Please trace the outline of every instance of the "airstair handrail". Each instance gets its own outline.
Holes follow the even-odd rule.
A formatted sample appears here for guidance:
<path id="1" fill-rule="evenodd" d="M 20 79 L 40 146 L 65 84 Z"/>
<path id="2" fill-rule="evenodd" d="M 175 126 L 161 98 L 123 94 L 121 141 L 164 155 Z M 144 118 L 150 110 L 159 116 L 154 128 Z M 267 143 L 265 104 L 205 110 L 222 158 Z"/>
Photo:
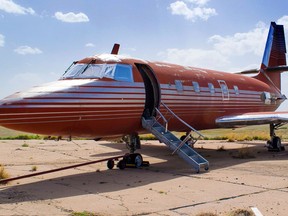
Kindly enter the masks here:
<path id="1" fill-rule="evenodd" d="M 156 112 L 158 113 L 165 123 L 165 134 L 168 130 L 168 121 L 167 120 L 163 115 L 158 108 L 155 107 Z"/>
<path id="2" fill-rule="evenodd" d="M 173 115 L 173 117 L 177 118 L 180 122 L 193 131 L 199 135 L 199 136 L 204 137 L 204 135 L 203 135 L 198 131 L 194 128 L 188 124 L 174 113 L 167 105 L 162 102 L 161 103 L 165 109 Z M 157 108 L 156 110 L 158 113 L 158 111 L 160 112 Z M 161 113 L 161 117 L 163 116 Z"/>

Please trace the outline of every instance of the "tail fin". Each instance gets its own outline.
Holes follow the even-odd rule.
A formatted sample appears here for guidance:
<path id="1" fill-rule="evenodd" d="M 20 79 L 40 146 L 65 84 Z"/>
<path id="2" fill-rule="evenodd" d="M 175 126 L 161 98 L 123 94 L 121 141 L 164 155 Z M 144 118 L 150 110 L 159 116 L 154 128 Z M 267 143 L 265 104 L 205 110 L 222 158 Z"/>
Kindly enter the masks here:
<path id="1" fill-rule="evenodd" d="M 265 49 L 261 67 L 261 69 L 264 69 L 268 67 L 276 67 L 280 65 L 286 65 L 286 47 L 285 40 L 284 29 L 283 25 L 278 25 L 274 22 L 271 22 Z"/>
<path id="2" fill-rule="evenodd" d="M 283 25 L 278 25 L 274 22 L 271 22 L 271 23 L 265 48 L 261 66 L 260 72 L 255 78 L 262 80 L 267 82 L 267 79 L 276 88 L 281 92 L 281 74 L 283 71 L 287 71 L 288 69 L 286 62 L 286 47 L 285 40 L 284 29 Z"/>

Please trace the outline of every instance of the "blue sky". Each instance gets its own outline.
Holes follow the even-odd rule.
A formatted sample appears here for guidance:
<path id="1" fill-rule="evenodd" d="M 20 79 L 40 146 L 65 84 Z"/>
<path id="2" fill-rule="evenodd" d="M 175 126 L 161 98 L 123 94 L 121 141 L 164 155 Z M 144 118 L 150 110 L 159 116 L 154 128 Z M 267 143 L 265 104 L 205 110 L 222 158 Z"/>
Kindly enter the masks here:
<path id="1" fill-rule="evenodd" d="M 0 0 L 0 98 L 35 85 L 56 80 L 60 77 L 71 62 L 94 54 L 109 53 L 114 43 L 121 43 L 120 54 L 151 60 L 155 60 L 226 71 L 230 72 L 256 68 L 260 65 L 270 22 L 275 21 L 284 25 L 286 35 L 288 39 L 288 1 L 278 0 L 209 0 L 107 0 L 103 1 L 52 0 L 46 1 L 32 0 L 28 1 L 20 0 Z M 288 75 L 283 75 L 283 91 L 288 97 Z M 288 106 L 287 101 L 281 109 L 287 110 Z"/>

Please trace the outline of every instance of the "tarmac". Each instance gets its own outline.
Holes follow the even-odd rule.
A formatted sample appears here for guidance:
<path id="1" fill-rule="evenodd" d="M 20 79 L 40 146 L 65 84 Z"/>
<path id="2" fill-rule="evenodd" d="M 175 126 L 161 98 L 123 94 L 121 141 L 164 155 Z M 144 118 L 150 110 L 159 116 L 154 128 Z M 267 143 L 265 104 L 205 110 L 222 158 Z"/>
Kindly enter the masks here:
<path id="1" fill-rule="evenodd" d="M 151 162 L 149 167 L 120 169 L 116 168 L 109 170 L 106 162 L 99 163 L 9 182 L 7 185 L 0 185 L 0 215 L 6 216 L 11 215 L 48 215 L 71 215 L 76 212 L 88 212 L 103 216 L 110 215 L 172 215 L 194 215 L 208 213 L 213 213 L 217 215 L 226 215 L 230 212 L 237 209 L 251 210 L 251 208 L 257 209 L 264 216 L 287 215 L 288 209 L 288 152 L 268 152 L 262 141 L 240 142 L 212 141 L 200 141 L 195 144 L 196 150 L 210 162 L 210 171 L 203 170 L 198 174 L 181 159 L 176 155 L 172 155 L 169 149 L 163 144 L 156 141 L 141 141 L 143 149 L 136 151 L 142 154 L 144 160 Z M 96 142 L 84 140 L 67 141 L 21 140 L 0 140 L 0 162 L 10 176 L 14 177 L 100 159 L 121 155 L 128 152 L 124 144 L 101 141 Z"/>

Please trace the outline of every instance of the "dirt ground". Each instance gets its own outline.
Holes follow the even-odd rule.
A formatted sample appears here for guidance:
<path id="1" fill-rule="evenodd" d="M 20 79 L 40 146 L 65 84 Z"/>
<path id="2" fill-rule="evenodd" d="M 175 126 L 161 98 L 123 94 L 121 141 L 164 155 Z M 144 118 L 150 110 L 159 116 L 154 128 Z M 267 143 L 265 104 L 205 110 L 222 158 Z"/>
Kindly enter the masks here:
<path id="1" fill-rule="evenodd" d="M 223 141 L 198 141 L 195 149 L 210 161 L 210 170 L 198 174 L 176 155 L 171 156 L 171 153 L 167 147 L 157 141 L 142 141 L 142 148 L 140 152 L 145 160 L 150 162 L 150 167 L 137 168 L 128 168 L 124 170 L 114 169 L 108 170 L 105 162 L 90 165 L 54 173 L 13 181 L 6 185 L 0 185 L 0 215 L 70 215 L 74 212 L 92 212 L 98 215 L 192 215 L 207 212 L 225 215 L 235 209 L 250 209 L 255 206 L 264 216 L 287 215 L 288 209 L 288 152 L 268 152 L 264 146 L 263 142 L 236 142 L 230 143 Z M 40 140 L 14 141 L 0 141 L 0 162 L 12 177 L 38 172 L 89 161 L 125 154 L 127 151 L 125 145 L 102 141 L 47 141 Z"/>

